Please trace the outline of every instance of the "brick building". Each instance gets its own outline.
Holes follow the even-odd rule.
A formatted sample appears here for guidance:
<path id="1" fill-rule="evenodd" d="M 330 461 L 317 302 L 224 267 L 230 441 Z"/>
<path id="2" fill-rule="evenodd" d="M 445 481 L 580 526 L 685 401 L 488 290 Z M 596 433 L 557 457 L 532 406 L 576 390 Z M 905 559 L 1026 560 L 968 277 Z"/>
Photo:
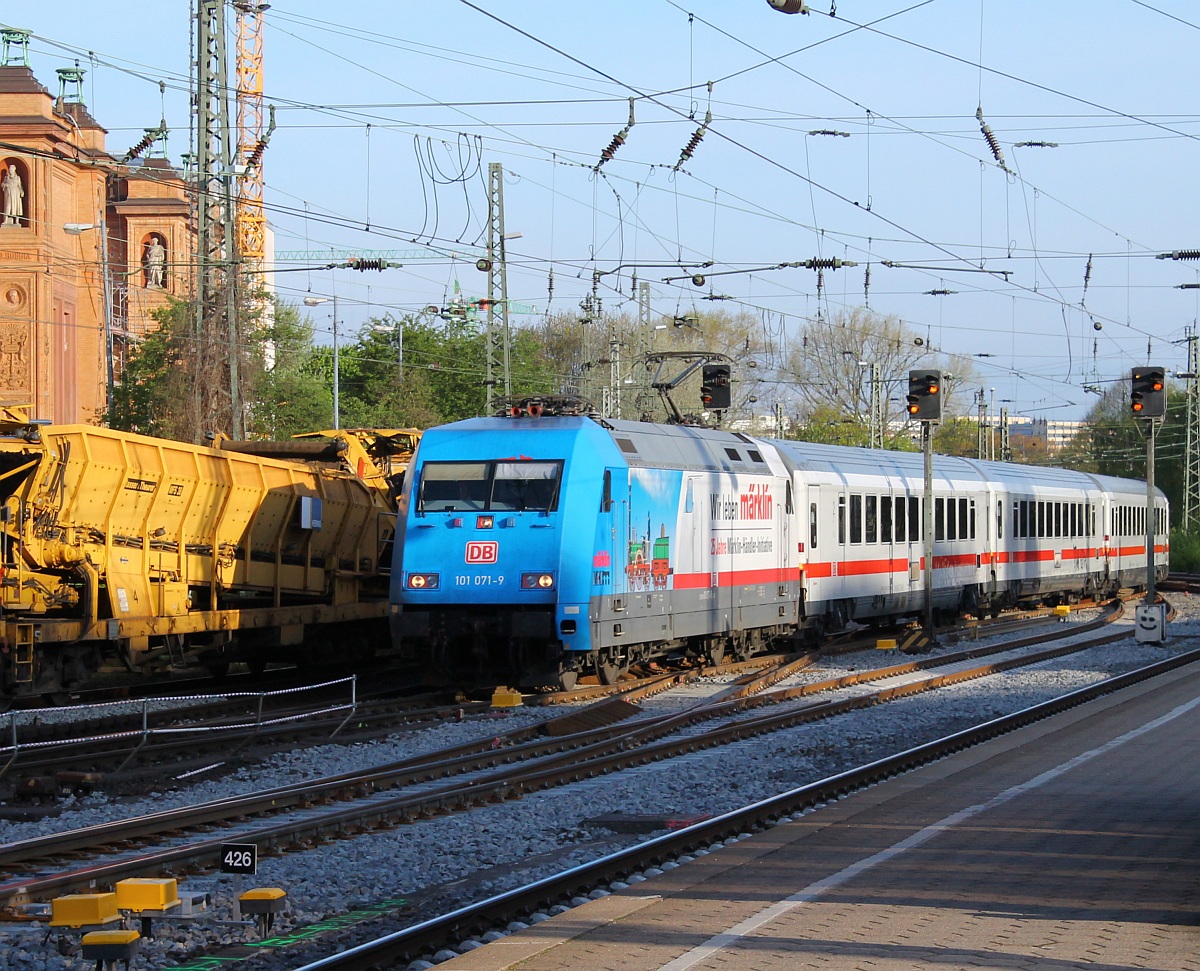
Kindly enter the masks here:
<path id="1" fill-rule="evenodd" d="M 192 284 L 189 267 L 193 239 L 185 181 L 164 157 L 122 163 L 105 146 L 106 132 L 81 101 L 83 70 L 60 68 L 57 99 L 38 81 L 28 63 L 28 33 L 4 29 L 0 69 L 0 401 L 31 405 L 33 417 L 61 423 L 102 423 L 112 380 L 118 381 L 128 342 L 156 326 L 151 314 L 174 296 L 185 300 Z"/>

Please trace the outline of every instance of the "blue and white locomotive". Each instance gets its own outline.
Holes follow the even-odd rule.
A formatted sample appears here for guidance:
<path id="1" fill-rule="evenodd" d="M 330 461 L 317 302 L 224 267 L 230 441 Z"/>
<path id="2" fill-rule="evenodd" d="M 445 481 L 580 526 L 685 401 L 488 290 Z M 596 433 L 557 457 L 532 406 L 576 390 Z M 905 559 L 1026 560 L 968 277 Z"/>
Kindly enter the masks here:
<path id="1" fill-rule="evenodd" d="M 402 654 L 458 682 L 527 687 L 570 686 L 583 674 L 610 683 L 632 665 L 677 653 L 715 659 L 757 653 L 778 638 L 844 629 L 852 622 L 882 622 L 921 615 L 926 570 L 932 568 L 932 606 L 941 613 L 983 613 L 1024 602 L 1064 602 L 1146 585 L 1146 488 L 1143 482 L 1066 470 L 937 456 L 934 462 L 933 563 L 926 563 L 922 543 L 923 459 L 919 454 L 772 440 L 690 425 L 598 419 L 583 413 L 567 398 L 524 401 L 504 417 L 471 419 L 428 430 L 422 439 L 401 492 L 392 583 L 391 633 Z M 1157 577 L 1167 572 L 1168 508 L 1161 491 L 1155 496 L 1154 557 Z"/>

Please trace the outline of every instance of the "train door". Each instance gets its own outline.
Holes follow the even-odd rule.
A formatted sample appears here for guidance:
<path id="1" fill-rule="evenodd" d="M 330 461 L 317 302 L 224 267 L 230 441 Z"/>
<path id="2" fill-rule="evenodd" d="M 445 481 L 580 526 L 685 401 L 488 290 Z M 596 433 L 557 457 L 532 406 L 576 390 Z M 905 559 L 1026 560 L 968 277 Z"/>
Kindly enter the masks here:
<path id="1" fill-rule="evenodd" d="M 782 604 L 790 600 L 795 603 L 791 587 L 792 579 L 798 575 L 793 566 L 798 562 L 798 551 L 792 539 L 791 524 L 796 515 L 797 505 L 793 484 L 789 475 L 783 482 L 784 490 L 782 501 L 775 502 L 775 532 L 777 572 L 776 587 L 777 600 Z M 796 617 L 795 612 L 789 612 L 789 622 L 794 622 Z"/>
<path id="2" fill-rule="evenodd" d="M 717 629 L 727 633 L 743 627 L 740 608 L 743 597 L 739 579 L 743 522 L 740 518 L 741 513 L 739 499 L 745 487 L 736 474 L 721 475 L 718 491 L 722 498 L 722 511 L 720 515 L 720 530 L 714 530 L 715 542 L 715 555 L 711 561 L 713 587 L 718 620 Z"/>
<path id="3" fill-rule="evenodd" d="M 628 593 L 631 559 L 637 551 L 631 550 L 629 514 L 629 478 L 627 468 L 606 468 L 604 475 L 602 500 L 593 553 L 593 575 L 592 594 L 593 612 L 599 597 L 603 613 L 621 609 L 620 599 Z"/>
<path id="4" fill-rule="evenodd" d="M 887 578 L 887 587 L 885 607 L 888 608 L 895 603 L 896 583 L 895 559 L 894 518 L 894 496 L 889 492 L 884 492 L 879 498 L 879 540 L 882 546 L 883 558 L 887 563 L 885 574 Z M 891 483 L 890 477 L 886 482 L 890 489 Z"/>
<path id="5" fill-rule="evenodd" d="M 984 589 L 989 601 L 993 601 L 998 594 L 998 580 L 997 571 L 998 551 L 1003 541 L 1003 517 L 1005 502 L 1004 495 L 994 488 L 990 486 L 985 489 L 983 497 L 984 507 L 982 537 L 982 564 L 985 570 Z"/>
<path id="6" fill-rule="evenodd" d="M 686 546 L 689 559 L 686 567 L 690 574 L 710 574 L 708 586 L 712 586 L 709 558 L 706 551 L 710 540 L 711 522 L 706 516 L 708 492 L 704 476 L 689 474 L 684 477 L 684 511 L 688 524 L 685 535 L 680 537 L 681 553 Z"/>
<path id="7" fill-rule="evenodd" d="M 1105 493 L 1101 493 L 1097 504 L 1099 521 L 1097 529 L 1101 537 L 1101 557 L 1100 568 L 1106 589 L 1110 584 L 1110 580 L 1116 576 L 1119 569 L 1119 564 L 1114 562 L 1113 549 L 1119 544 L 1116 538 L 1116 521 L 1115 508 L 1109 496 Z"/>

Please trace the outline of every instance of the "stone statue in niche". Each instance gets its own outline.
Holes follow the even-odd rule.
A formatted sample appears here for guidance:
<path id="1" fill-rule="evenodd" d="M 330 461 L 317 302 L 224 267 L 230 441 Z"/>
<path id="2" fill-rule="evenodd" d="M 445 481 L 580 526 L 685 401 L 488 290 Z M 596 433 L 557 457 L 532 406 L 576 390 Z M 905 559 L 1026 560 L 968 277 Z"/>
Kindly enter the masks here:
<path id="1" fill-rule="evenodd" d="M 144 262 L 147 288 L 162 289 L 164 285 L 166 258 L 166 250 L 159 235 L 152 235 L 146 248 Z"/>
<path id="2" fill-rule="evenodd" d="M 0 182 L 0 193 L 3 205 L 3 218 L 0 225 L 7 226 L 18 226 L 22 225 L 24 214 L 24 187 L 15 164 L 9 164 L 3 178 Z"/>

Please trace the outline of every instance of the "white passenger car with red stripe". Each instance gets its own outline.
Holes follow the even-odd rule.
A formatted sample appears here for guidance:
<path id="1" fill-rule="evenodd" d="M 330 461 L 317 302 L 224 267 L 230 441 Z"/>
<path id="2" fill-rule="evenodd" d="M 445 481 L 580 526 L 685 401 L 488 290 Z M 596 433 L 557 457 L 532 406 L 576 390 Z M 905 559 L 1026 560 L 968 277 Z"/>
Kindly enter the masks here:
<path id="1" fill-rule="evenodd" d="M 933 606 L 946 613 L 995 611 L 1019 602 L 1068 600 L 1145 584 L 1145 484 L 1065 470 L 934 457 L 933 563 L 925 563 L 922 538 L 923 460 L 918 454 L 774 441 L 699 427 L 594 419 L 552 399 L 503 417 L 468 420 L 427 431 L 411 466 L 401 498 L 392 594 L 392 630 L 402 652 L 459 681 L 504 682 L 525 687 L 571 684 L 583 673 L 611 681 L 632 664 L 679 653 L 713 657 L 754 653 L 781 636 L 843 629 L 851 622 L 918 616 L 924 603 L 925 572 L 931 565 Z M 1156 569 L 1166 575 L 1167 506 L 1161 493 L 1155 497 Z"/>

